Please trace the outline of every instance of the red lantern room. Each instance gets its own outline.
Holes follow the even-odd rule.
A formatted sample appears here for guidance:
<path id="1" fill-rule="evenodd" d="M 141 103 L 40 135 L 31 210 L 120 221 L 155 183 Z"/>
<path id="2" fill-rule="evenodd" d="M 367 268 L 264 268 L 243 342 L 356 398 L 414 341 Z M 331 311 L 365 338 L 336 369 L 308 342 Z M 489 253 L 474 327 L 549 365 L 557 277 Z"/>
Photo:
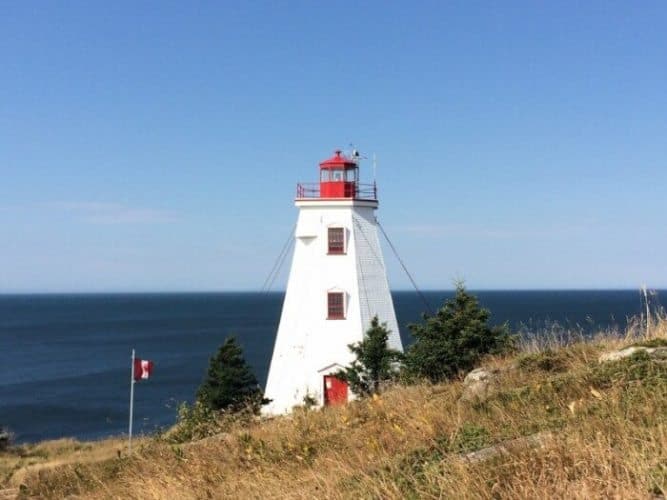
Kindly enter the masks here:
<path id="1" fill-rule="evenodd" d="M 363 185 L 359 183 L 359 167 L 357 161 L 344 156 L 340 150 L 336 150 L 334 156 L 320 163 L 320 178 L 319 185 L 297 184 L 297 199 L 311 198 L 328 199 L 338 199 L 342 198 L 376 200 L 376 192 L 375 185 Z M 355 158 L 359 156 L 357 152 Z"/>
<path id="2" fill-rule="evenodd" d="M 340 150 L 336 150 L 334 156 L 320 163 L 320 198 L 354 198 L 356 194 L 356 187 L 358 180 L 358 164 L 342 155 Z"/>

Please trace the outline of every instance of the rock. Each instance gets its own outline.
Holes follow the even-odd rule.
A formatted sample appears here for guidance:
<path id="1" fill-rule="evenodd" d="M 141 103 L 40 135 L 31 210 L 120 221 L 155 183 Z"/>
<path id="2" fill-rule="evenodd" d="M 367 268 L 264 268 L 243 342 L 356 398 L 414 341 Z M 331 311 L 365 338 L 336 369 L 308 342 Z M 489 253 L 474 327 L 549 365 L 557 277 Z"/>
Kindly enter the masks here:
<path id="1" fill-rule="evenodd" d="M 662 360 L 667 359 L 667 347 L 656 347 L 636 346 L 632 346 L 621 350 L 604 353 L 598 358 L 598 362 L 601 363 L 620 360 L 631 356 L 638 352 L 644 352 L 654 359 Z"/>
<path id="2" fill-rule="evenodd" d="M 651 358 L 660 361 L 667 361 L 667 347 L 658 347 L 650 355 Z"/>
<path id="3" fill-rule="evenodd" d="M 496 369 L 477 368 L 467 374 L 463 382 L 464 386 L 464 390 L 460 399 L 463 401 L 484 401 L 488 396 L 494 392 L 498 384 L 498 380 L 500 371 Z"/>
<path id="4" fill-rule="evenodd" d="M 547 431 L 511 440 L 489 447 L 461 455 L 461 459 L 470 463 L 475 463 L 488 460 L 500 456 L 505 456 L 512 453 L 516 453 L 530 449 L 541 448 L 549 441 L 553 438 L 552 433 Z"/>
<path id="5" fill-rule="evenodd" d="M 476 368 L 467 374 L 464 380 L 464 384 L 470 384 L 484 380 L 488 380 L 493 377 L 497 370 L 489 370 L 485 368 Z"/>
<path id="6" fill-rule="evenodd" d="M 225 444 L 230 447 L 235 445 L 237 441 L 230 433 L 224 432 L 219 433 L 199 439 L 179 445 L 186 448 L 196 444 L 198 446 L 205 443 L 213 443 L 220 442 Z"/>

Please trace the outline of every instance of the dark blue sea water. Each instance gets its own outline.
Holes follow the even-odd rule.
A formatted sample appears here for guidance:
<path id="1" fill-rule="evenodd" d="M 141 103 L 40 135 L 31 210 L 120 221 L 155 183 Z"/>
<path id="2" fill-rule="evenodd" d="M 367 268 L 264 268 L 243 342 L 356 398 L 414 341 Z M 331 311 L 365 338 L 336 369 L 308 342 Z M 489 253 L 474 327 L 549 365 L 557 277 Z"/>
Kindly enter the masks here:
<path id="1" fill-rule="evenodd" d="M 178 402 L 191 401 L 208 365 L 208 360 L 227 335 L 235 334 L 244 348 L 246 357 L 261 383 L 265 383 L 283 297 L 280 293 L 203 293 L 193 294 L 28 295 L 0 297 L 0 424 L 9 428 L 19 443 L 66 436 L 88 439 L 127 433 L 131 349 L 136 348 L 137 356 L 155 361 L 154 377 L 135 386 L 135 432 L 150 432 L 174 422 Z M 626 318 L 640 313 L 640 297 L 638 291 L 475 291 L 483 306 L 491 309 L 493 323 L 508 323 L 516 330 L 539 332 L 557 322 L 567 327 L 590 331 L 625 326 Z M 406 324 L 418 321 L 426 306 L 414 292 L 395 292 L 394 302 L 404 344 L 411 342 Z M 428 302 L 436 309 L 452 292 L 425 292 Z"/>

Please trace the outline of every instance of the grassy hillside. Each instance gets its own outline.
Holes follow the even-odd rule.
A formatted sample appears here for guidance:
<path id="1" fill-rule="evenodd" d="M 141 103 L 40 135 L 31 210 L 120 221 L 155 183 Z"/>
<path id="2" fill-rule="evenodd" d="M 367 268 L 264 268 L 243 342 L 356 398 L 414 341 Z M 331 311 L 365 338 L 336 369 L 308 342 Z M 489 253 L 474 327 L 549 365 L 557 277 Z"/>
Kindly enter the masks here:
<path id="1" fill-rule="evenodd" d="M 132 457 L 124 456 L 122 440 L 91 443 L 60 441 L 25 447 L 4 453 L 0 459 L 0 484 L 5 488 L 18 488 L 19 497 L 76 498 L 450 498 L 650 498 L 666 494 L 667 488 L 667 361 L 639 353 L 622 361 L 598 363 L 599 354 L 637 343 L 658 346 L 667 345 L 667 321 L 661 321 L 648 342 L 631 331 L 624 340 L 602 337 L 561 347 L 527 347 L 514 357 L 488 359 L 484 366 L 498 370 L 498 379 L 485 398 L 462 401 L 464 382 L 392 388 L 379 397 L 321 411 L 296 410 L 292 416 L 265 421 L 219 422 L 224 431 L 203 439 L 174 445 L 167 436 L 140 440 Z"/>

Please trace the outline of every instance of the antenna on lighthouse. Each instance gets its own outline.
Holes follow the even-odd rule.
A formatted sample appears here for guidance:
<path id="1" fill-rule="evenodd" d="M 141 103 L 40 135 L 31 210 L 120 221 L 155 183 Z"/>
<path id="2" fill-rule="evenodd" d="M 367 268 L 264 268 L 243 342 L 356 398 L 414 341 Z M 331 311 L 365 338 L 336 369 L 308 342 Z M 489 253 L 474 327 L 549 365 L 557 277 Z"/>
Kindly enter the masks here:
<path id="1" fill-rule="evenodd" d="M 362 155 L 359 151 L 359 150 L 354 147 L 354 144 L 350 143 L 349 145 L 350 149 L 350 158 L 356 163 L 360 163 L 358 162 L 362 159 L 367 159 L 367 157 L 363 156 Z"/>
<path id="2" fill-rule="evenodd" d="M 377 160 L 376 155 L 377 154 L 373 153 L 373 180 L 374 184 L 376 183 L 377 165 Z"/>

